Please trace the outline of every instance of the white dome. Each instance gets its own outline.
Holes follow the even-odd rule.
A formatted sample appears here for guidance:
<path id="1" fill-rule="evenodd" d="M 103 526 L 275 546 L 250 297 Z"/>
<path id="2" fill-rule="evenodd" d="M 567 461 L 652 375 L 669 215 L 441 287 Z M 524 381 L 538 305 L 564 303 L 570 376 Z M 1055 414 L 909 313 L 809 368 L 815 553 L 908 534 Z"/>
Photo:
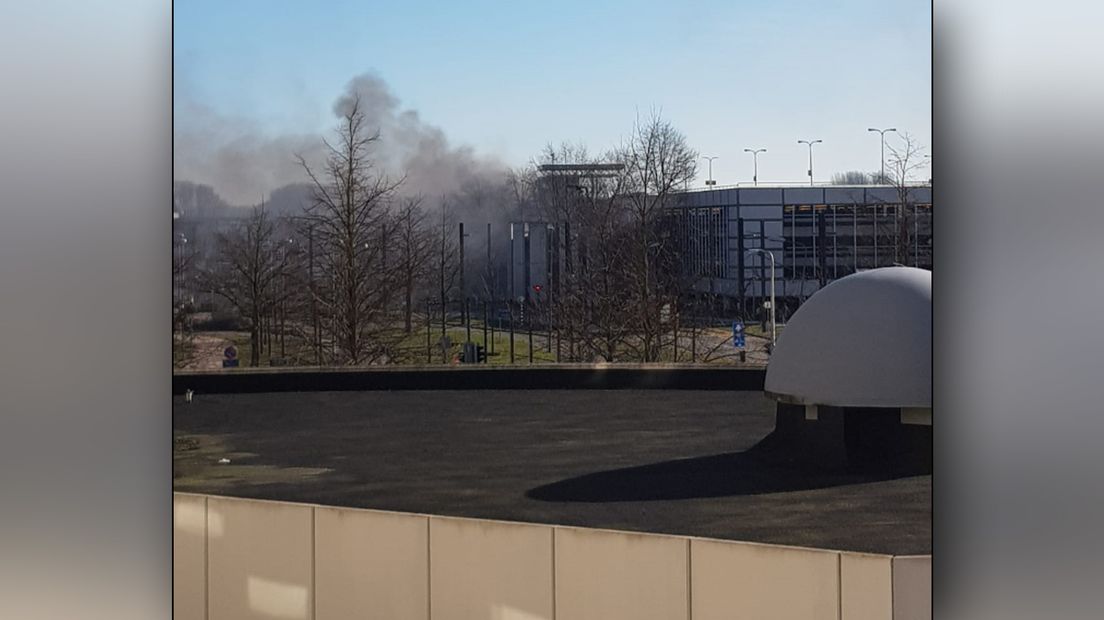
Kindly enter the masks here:
<path id="1" fill-rule="evenodd" d="M 766 372 L 765 389 L 771 396 L 786 402 L 846 407 L 931 407 L 932 334 L 931 313 L 931 271 L 907 267 L 887 267 L 852 274 L 831 283 L 810 297 L 791 318 L 780 335 Z"/>

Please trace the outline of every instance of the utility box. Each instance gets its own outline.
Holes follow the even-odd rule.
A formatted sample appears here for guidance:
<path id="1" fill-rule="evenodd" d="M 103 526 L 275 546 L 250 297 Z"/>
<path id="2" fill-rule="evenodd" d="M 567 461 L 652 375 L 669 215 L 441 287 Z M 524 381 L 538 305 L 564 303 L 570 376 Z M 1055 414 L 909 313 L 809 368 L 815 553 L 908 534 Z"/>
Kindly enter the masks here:
<path id="1" fill-rule="evenodd" d="M 481 345 L 471 342 L 465 342 L 462 347 L 462 352 L 461 359 L 462 363 L 486 363 L 487 358 L 485 348 Z"/>

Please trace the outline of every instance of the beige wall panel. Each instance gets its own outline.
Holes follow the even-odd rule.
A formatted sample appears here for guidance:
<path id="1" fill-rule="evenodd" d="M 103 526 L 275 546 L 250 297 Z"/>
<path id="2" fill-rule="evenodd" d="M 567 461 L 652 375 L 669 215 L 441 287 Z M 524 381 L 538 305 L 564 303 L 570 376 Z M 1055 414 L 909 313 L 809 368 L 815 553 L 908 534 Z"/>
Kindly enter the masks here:
<path id="1" fill-rule="evenodd" d="M 312 564 L 312 507 L 301 505 L 210 497 L 208 502 L 209 561 L 208 565 L 209 615 L 210 620 L 279 619 L 294 620 L 311 618 Z"/>
<path id="2" fill-rule="evenodd" d="M 553 619 L 552 560 L 552 529 L 546 526 L 514 524 L 488 521 L 430 517 L 430 594 L 431 616 L 432 620 L 549 620 Z"/>
<path id="3" fill-rule="evenodd" d="M 675 620 L 688 618 L 687 540 L 683 538 L 570 528 L 557 528 L 555 536 L 556 560 L 556 620 Z"/>
<path id="4" fill-rule="evenodd" d="M 343 620 L 353 618 L 388 620 L 428 620 L 428 517 L 361 510 L 317 507 L 315 511 L 315 617 L 319 620 Z"/>
<path id="5" fill-rule="evenodd" d="M 832 552 L 721 541 L 691 540 L 692 611 L 694 620 L 770 619 L 775 620 L 837 620 L 839 613 L 839 554 Z"/>
<path id="6" fill-rule="evenodd" d="M 206 497 L 174 493 L 173 500 L 173 618 L 180 620 L 202 620 L 206 618 L 206 540 L 207 532 Z"/>
<path id="7" fill-rule="evenodd" d="M 932 594 L 932 577 L 931 556 L 901 556 L 893 558 L 893 620 L 930 620 L 932 616 L 931 598 Z"/>
<path id="8" fill-rule="evenodd" d="M 842 553 L 840 569 L 841 599 L 842 620 L 891 620 L 893 615 L 891 556 L 872 555 L 853 553 Z"/>

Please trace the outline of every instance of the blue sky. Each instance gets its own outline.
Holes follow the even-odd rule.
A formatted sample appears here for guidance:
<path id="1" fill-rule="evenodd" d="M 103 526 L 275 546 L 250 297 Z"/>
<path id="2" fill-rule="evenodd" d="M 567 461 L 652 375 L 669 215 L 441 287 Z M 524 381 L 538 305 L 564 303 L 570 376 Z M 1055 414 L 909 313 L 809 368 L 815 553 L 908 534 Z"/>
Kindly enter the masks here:
<path id="1" fill-rule="evenodd" d="M 912 133 L 931 150 L 931 29 L 929 1 L 723 1 L 615 2 L 560 0 L 556 2 L 347 2 L 265 1 L 216 2 L 193 0 L 174 4 L 174 107 L 178 115 L 186 113 L 180 102 L 196 102 L 227 116 L 251 119 L 266 133 L 326 131 L 335 122 L 329 108 L 351 77 L 371 70 L 386 80 L 404 107 L 417 110 L 424 121 L 442 127 L 454 144 L 466 144 L 515 166 L 530 160 L 546 142 L 583 142 L 594 152 L 615 145 L 631 127 L 635 114 L 659 107 L 703 155 L 716 155 L 712 173 L 720 185 L 751 180 L 751 159 L 743 147 L 767 147 L 760 157 L 760 181 L 804 181 L 808 152 L 797 138 L 823 139 L 814 152 L 816 178 L 825 180 L 833 171 L 878 168 L 880 142 L 865 128 L 893 126 Z"/>

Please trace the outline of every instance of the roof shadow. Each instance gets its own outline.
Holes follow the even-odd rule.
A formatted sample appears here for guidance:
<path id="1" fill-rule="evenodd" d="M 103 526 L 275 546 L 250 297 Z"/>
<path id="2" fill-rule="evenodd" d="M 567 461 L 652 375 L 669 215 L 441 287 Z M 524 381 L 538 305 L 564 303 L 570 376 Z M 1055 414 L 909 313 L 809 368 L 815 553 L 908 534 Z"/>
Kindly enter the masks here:
<path id="1" fill-rule="evenodd" d="M 528 490 L 525 494 L 527 498 L 549 502 L 624 502 L 745 496 L 810 490 L 903 478 L 924 473 L 897 469 L 883 470 L 833 470 L 820 467 L 806 459 L 796 458 L 775 446 L 769 436 L 749 450 L 667 461 L 632 467 L 596 472 L 562 480 Z"/>

